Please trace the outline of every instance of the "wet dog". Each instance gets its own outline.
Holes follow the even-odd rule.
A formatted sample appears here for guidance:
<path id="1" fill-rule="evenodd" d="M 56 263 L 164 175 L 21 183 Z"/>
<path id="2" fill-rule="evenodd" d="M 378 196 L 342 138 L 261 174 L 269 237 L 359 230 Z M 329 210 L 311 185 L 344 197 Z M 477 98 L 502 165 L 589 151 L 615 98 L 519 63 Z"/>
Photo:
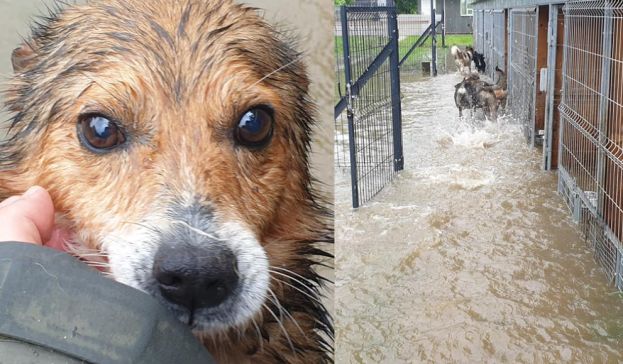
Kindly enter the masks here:
<path id="1" fill-rule="evenodd" d="M 455 60 L 455 62 L 460 73 L 464 73 L 471 74 L 471 66 L 473 55 L 473 48 L 467 46 L 465 52 L 456 46 L 451 46 L 451 53 Z"/>
<path id="2" fill-rule="evenodd" d="M 503 109 L 507 108 L 506 107 L 507 95 L 507 78 L 506 74 L 503 70 L 496 66 L 495 70 L 497 78 L 496 83 L 496 88 L 493 89 L 499 102 L 499 107 Z"/>
<path id="3" fill-rule="evenodd" d="M 482 81 L 478 76 L 474 74 L 464 78 L 461 82 L 455 85 L 455 90 L 454 95 L 455 103 L 459 111 L 459 116 L 462 117 L 464 109 L 482 109 L 487 117 L 491 120 L 496 120 L 499 102 L 496 92 L 505 96 L 505 91 L 499 90 L 497 86 Z"/>
<path id="4" fill-rule="evenodd" d="M 495 69 L 497 81 L 496 79 L 496 85 L 505 90 L 507 89 L 507 77 L 505 72 L 497 66 L 496 67 Z"/>
<path id="5" fill-rule="evenodd" d="M 479 73 L 484 73 L 486 69 L 486 64 L 484 54 L 479 53 L 475 51 L 473 53 L 473 60 L 476 68 Z"/>
<path id="6" fill-rule="evenodd" d="M 226 0 L 93 0 L 84 5 L 70 5 L 55 12 L 34 28 L 32 37 L 12 53 L 15 72 L 6 91 L 6 105 L 12 116 L 9 138 L 0 146 L 0 198 L 21 193 L 33 184 L 45 187 L 53 198 L 57 212 L 56 223 L 68 233 L 67 250 L 121 282 L 150 294 L 190 327 L 220 363 L 305 363 L 330 362 L 332 355 L 333 324 L 319 297 L 323 279 L 313 268 L 329 255 L 317 244 L 333 242 L 331 216 L 313 191 L 308 162 L 314 107 L 307 94 L 309 81 L 299 54 L 252 9 Z"/>

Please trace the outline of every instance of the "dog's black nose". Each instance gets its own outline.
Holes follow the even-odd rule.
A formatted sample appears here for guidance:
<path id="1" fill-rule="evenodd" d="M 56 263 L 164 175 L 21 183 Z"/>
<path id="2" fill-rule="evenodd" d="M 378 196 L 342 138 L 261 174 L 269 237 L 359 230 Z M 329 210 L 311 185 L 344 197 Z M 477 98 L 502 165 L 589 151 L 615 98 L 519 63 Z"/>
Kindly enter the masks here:
<path id="1" fill-rule="evenodd" d="M 224 247 L 214 246 L 207 248 L 200 248 L 184 245 L 170 245 L 164 244 L 158 249 L 153 266 L 153 274 L 164 297 L 170 301 L 186 307 L 192 310 L 199 308 L 219 306 L 237 288 L 238 280 L 236 258 L 232 251 Z"/>

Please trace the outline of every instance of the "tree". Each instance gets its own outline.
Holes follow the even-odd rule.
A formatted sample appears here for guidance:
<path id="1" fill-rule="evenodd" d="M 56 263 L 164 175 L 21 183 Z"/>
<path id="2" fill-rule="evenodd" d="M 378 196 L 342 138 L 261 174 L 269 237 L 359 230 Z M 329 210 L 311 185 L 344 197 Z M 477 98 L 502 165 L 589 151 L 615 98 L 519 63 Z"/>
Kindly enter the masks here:
<path id="1" fill-rule="evenodd" d="M 351 5 L 354 1 L 355 0 L 334 0 L 335 5 L 338 6 L 347 5 Z"/>
<path id="2" fill-rule="evenodd" d="M 397 11 L 397 13 L 404 14 L 416 14 L 418 10 L 418 6 L 419 0 L 395 0 Z"/>

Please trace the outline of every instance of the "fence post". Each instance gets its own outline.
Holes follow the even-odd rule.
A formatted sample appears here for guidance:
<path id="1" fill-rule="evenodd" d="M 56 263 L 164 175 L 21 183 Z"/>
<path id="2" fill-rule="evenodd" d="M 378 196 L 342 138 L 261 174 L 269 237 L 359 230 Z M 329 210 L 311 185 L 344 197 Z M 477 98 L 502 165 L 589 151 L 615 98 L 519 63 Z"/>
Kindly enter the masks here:
<path id="1" fill-rule="evenodd" d="M 508 41 L 507 70 L 506 68 L 507 82 L 507 91 L 508 95 L 506 108 L 509 109 L 514 106 L 513 103 L 513 96 L 514 92 L 513 87 L 513 69 L 512 71 L 513 63 L 513 49 L 515 48 L 514 43 L 514 21 L 515 23 L 514 15 L 514 11 L 509 8 L 507 29 Z"/>
<path id="2" fill-rule="evenodd" d="M 560 5 L 550 4 L 549 9 L 548 31 L 547 34 L 548 40 L 547 79 L 546 102 L 545 106 L 546 114 L 545 124 L 544 153 L 543 165 L 545 170 L 551 170 L 552 162 L 551 158 L 552 154 L 553 132 L 553 119 L 554 111 L 553 109 L 555 93 L 555 75 L 558 32 L 557 33 L 558 13 L 560 9 Z"/>
<path id="3" fill-rule="evenodd" d="M 431 30 L 432 52 L 431 59 L 432 66 L 432 70 L 433 76 L 437 76 L 437 69 L 436 38 L 436 18 L 434 4 L 434 0 L 430 0 L 431 10 Z"/>
<path id="4" fill-rule="evenodd" d="M 613 10 L 609 6 L 609 2 L 605 1 L 602 49 L 602 69 L 598 115 L 599 142 L 598 149 L 597 172 L 597 184 L 596 188 L 597 196 L 597 207 L 596 205 L 597 216 L 602 219 L 605 217 L 603 211 L 605 188 L 605 174 L 606 152 L 605 147 L 607 140 L 608 125 L 607 124 L 611 69 L 612 46 L 613 34 Z"/>
<path id="5" fill-rule="evenodd" d="M 359 198 L 357 178 L 357 166 L 355 142 L 354 115 L 352 101 L 353 99 L 351 87 L 353 82 L 351 70 L 350 51 L 350 44 L 348 32 L 348 25 L 347 6 L 340 6 L 340 16 L 342 31 L 343 48 L 344 66 L 348 104 L 347 109 L 347 118 L 349 137 L 349 146 L 350 162 L 351 180 L 352 200 L 353 208 L 359 207 Z"/>
<path id="6" fill-rule="evenodd" d="M 399 39 L 396 7 L 388 7 L 388 17 L 391 34 L 391 38 L 392 50 L 390 56 L 391 99 L 392 105 L 392 118 L 394 161 L 394 171 L 401 171 L 404 167 L 402 136 L 401 105 L 400 88 L 399 51 Z"/>
<path id="7" fill-rule="evenodd" d="M 566 5 L 563 5 L 560 10 L 564 17 L 564 22 L 563 53 L 562 70 L 561 97 L 558 109 L 561 110 L 561 106 L 567 102 L 567 97 L 566 90 L 568 86 L 567 74 L 568 50 L 570 31 L 570 22 L 569 18 L 565 12 Z M 567 122 L 561 112 L 559 119 L 559 133 L 558 154 L 559 162 L 558 166 L 559 174 L 559 185 L 558 192 L 561 192 L 562 173 L 559 172 L 564 170 L 568 175 L 567 168 L 563 162 L 562 158 L 564 149 L 563 148 L 565 135 L 564 134 L 565 126 Z"/>
<path id="8" fill-rule="evenodd" d="M 446 4 L 445 0 L 442 1 L 441 21 L 442 29 L 442 48 L 447 48 L 446 41 L 446 35 L 445 10 L 446 12 L 445 4 Z"/>
<path id="9" fill-rule="evenodd" d="M 535 35 L 534 40 L 534 47 L 533 51 L 534 57 L 533 79 L 532 92 L 532 104 L 529 111 L 531 125 L 530 142 L 531 146 L 534 147 L 536 146 L 536 142 L 538 131 L 536 125 L 536 100 L 537 90 L 539 86 L 536 83 L 538 71 L 537 57 L 538 49 L 539 27 L 539 21 L 540 17 L 541 9 L 540 7 L 536 7 L 534 21 L 534 25 L 533 34 Z M 527 31 L 523 34 L 528 34 Z"/>

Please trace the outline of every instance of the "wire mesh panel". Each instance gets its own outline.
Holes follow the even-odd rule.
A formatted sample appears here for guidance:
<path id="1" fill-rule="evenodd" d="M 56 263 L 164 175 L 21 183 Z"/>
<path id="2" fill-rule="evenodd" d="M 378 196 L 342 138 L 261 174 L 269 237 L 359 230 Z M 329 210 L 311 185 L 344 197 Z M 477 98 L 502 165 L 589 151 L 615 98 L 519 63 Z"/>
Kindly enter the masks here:
<path id="1" fill-rule="evenodd" d="M 473 40 L 474 44 L 473 45 L 474 49 L 480 53 L 482 53 L 484 48 L 484 10 L 473 10 Z"/>
<path id="2" fill-rule="evenodd" d="M 498 10 L 493 12 L 493 24 L 492 37 L 493 39 L 492 56 L 487 63 L 488 73 L 492 79 L 495 74 L 495 67 L 505 70 L 506 68 L 506 18 L 504 10 Z"/>
<path id="3" fill-rule="evenodd" d="M 572 191 L 578 198 L 566 199 L 582 225 L 597 259 L 617 286 L 623 290 L 623 249 L 621 242 L 623 233 L 623 1 L 603 1 L 571 1 L 564 6 L 565 24 L 563 91 L 560 107 L 561 118 L 560 175 L 562 189 Z"/>
<path id="4" fill-rule="evenodd" d="M 535 94 L 537 38 L 537 15 L 535 7 L 530 9 L 512 9 L 510 15 L 510 40 L 509 77 L 508 100 L 510 112 L 523 123 L 523 130 L 528 141 L 534 146 L 535 140 L 535 120 L 534 116 Z"/>
<path id="5" fill-rule="evenodd" d="M 343 94 L 336 106 L 336 159 L 341 165 L 350 167 L 353 193 L 353 206 L 357 207 L 369 200 L 385 186 L 402 167 L 402 146 L 400 124 L 400 97 L 399 93 L 397 21 L 394 7 L 341 7 L 340 15 L 341 39 L 335 43 L 341 43 L 344 72 L 338 72 L 338 77 L 345 77 L 338 82 L 338 93 Z"/>
<path id="6" fill-rule="evenodd" d="M 494 53 L 493 34 L 493 10 L 486 10 L 484 13 L 484 48 L 482 52 L 480 52 L 484 54 L 486 65 L 485 73 L 491 78 L 493 78 L 493 70 L 491 67 L 491 61 L 493 57 Z"/>
<path id="7" fill-rule="evenodd" d="M 431 15 L 409 14 L 400 14 L 398 17 L 398 25 L 400 37 L 399 42 L 399 55 L 402 62 L 401 67 L 401 71 L 405 71 L 409 72 L 419 70 L 422 68 L 421 62 L 431 60 L 431 42 L 430 37 L 431 19 Z M 440 19 L 440 15 L 435 17 Z"/>

